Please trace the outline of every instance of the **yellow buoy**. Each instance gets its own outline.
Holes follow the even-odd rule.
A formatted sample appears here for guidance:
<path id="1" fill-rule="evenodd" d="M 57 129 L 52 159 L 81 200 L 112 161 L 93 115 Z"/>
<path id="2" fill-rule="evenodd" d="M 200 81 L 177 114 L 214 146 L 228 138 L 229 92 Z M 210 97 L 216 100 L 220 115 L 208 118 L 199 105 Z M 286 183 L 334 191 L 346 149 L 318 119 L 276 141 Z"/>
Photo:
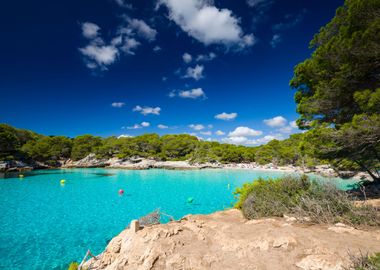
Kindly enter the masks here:
<path id="1" fill-rule="evenodd" d="M 24 178 L 24 176 L 25 175 L 21 174 L 20 173 L 19 178 Z"/>
<path id="2" fill-rule="evenodd" d="M 65 184 L 66 181 L 63 179 L 61 180 L 60 181 L 60 182 L 62 185 Z"/>

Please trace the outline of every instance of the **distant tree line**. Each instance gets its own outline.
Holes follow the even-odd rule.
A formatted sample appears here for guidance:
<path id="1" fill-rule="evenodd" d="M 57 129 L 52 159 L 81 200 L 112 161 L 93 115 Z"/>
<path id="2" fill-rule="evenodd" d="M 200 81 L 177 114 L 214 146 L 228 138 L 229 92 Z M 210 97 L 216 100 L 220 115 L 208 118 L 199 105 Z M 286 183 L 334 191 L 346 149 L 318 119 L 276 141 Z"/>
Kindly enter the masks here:
<path id="1" fill-rule="evenodd" d="M 285 165 L 290 164 L 308 167 L 313 166 L 322 162 L 314 157 L 313 148 L 305 139 L 305 134 L 296 134 L 283 141 L 274 140 L 263 146 L 252 147 L 240 146 L 215 142 L 201 141 L 197 137 L 185 134 L 169 135 L 146 134 L 134 137 L 109 137 L 105 138 L 89 135 L 84 135 L 71 138 L 60 136 L 44 136 L 28 130 L 18 129 L 6 124 L 0 124 L 0 160 L 18 160 L 43 162 L 50 165 L 55 165 L 60 160 L 65 159 L 80 160 L 92 152 L 100 158 L 109 158 L 113 157 L 122 158 L 139 157 L 152 158 L 158 160 L 187 160 L 200 163 L 210 162 L 231 163 L 256 162 L 260 164 L 274 163 L 276 165 Z"/>

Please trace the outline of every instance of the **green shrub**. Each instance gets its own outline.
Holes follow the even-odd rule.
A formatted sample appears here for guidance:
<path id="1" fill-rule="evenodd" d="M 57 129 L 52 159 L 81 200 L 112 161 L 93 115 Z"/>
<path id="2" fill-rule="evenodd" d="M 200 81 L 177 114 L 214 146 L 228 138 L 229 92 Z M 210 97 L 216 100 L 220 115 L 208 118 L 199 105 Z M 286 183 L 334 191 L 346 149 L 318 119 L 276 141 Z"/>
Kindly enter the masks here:
<path id="1" fill-rule="evenodd" d="M 79 264 L 78 262 L 71 262 L 69 265 L 68 270 L 78 270 Z"/>
<path id="2" fill-rule="evenodd" d="M 380 225 L 380 214 L 373 207 L 367 206 L 358 207 L 354 205 L 352 199 L 346 192 L 339 190 L 334 186 L 330 184 L 322 184 L 315 181 L 311 181 L 305 176 L 297 177 L 288 176 L 277 179 L 273 179 L 265 180 L 260 178 L 254 182 L 244 184 L 242 188 L 238 188 L 234 193 L 238 199 L 235 205 L 235 208 L 241 209 L 246 218 L 251 219 L 265 217 L 281 217 L 286 214 L 297 217 L 300 220 L 304 220 L 306 216 L 312 223 L 334 223 L 341 222 L 352 225 L 368 225 L 373 226 Z"/>
<path id="3" fill-rule="evenodd" d="M 347 270 L 376 270 L 380 269 L 380 253 L 375 253 L 377 254 L 369 255 L 365 255 L 361 254 L 358 256 L 350 256 L 351 262 L 351 264 Z"/>

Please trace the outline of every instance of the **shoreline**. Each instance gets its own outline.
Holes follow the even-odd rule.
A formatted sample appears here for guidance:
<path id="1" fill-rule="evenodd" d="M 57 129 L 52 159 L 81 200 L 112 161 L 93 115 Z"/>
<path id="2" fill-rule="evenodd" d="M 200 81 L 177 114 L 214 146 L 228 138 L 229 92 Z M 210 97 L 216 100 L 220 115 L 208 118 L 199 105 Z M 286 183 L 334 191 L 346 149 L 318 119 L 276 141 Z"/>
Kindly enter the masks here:
<path id="1" fill-rule="evenodd" d="M 38 170 L 82 168 L 98 168 L 111 169 L 134 170 L 164 169 L 167 170 L 197 170 L 212 169 L 235 170 L 248 170 L 261 171 L 303 174 L 311 174 L 328 178 L 336 178 L 362 180 L 371 180 L 370 176 L 364 172 L 355 172 L 351 171 L 337 172 L 328 165 L 318 165 L 312 168 L 304 168 L 292 165 L 277 166 L 270 163 L 265 165 L 261 165 L 254 162 L 252 163 L 229 163 L 225 164 L 219 163 L 192 163 L 188 161 L 158 161 L 151 159 L 142 158 L 124 159 L 112 158 L 107 160 L 103 159 L 97 159 L 92 153 L 83 159 L 77 161 L 65 160 L 59 162 L 59 166 L 50 166 L 40 163 L 36 163 L 32 165 L 21 162 L 10 162 L 6 168 L 4 165 L 0 168 L 0 173 L 18 173 L 27 171 Z"/>

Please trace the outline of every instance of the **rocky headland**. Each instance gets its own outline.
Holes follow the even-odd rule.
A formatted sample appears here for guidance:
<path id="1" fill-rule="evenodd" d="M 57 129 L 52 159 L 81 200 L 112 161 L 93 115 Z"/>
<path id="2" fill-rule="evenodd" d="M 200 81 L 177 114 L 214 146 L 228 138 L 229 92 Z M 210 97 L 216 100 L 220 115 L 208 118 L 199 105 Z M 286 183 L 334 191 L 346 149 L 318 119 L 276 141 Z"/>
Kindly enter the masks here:
<path id="1" fill-rule="evenodd" d="M 175 269 L 258 269 L 262 270 L 285 269 L 290 270 L 294 269 L 313 270 L 319 269 L 328 270 L 342 270 L 350 264 L 350 255 L 371 254 L 380 250 L 380 228 L 358 229 L 339 223 L 334 225 L 314 225 L 297 223 L 296 219 L 291 217 L 250 220 L 245 219 L 239 210 L 233 209 L 206 215 L 189 215 L 177 221 L 140 228 L 135 225 L 124 230 L 110 242 L 104 252 L 84 263 L 84 269 L 124 270 Z"/>

